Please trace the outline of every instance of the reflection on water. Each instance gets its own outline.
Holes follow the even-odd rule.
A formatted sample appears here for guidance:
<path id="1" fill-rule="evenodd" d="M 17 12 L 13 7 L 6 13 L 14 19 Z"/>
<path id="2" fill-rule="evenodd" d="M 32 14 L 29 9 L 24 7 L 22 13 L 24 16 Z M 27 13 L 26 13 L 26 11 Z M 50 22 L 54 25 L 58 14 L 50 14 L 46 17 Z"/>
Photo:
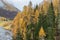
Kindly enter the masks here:
<path id="1" fill-rule="evenodd" d="M 8 30 L 6 30 L 2 27 L 0 27 L 0 40 L 12 40 L 12 32 Z"/>

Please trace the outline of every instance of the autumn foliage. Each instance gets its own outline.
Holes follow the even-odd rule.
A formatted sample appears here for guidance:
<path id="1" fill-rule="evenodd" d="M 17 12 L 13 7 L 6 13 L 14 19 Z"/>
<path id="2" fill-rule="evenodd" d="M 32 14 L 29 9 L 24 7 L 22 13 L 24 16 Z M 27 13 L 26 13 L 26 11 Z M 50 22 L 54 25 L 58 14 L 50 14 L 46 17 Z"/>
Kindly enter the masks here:
<path id="1" fill-rule="evenodd" d="M 45 21 L 48 20 L 49 21 L 47 17 L 48 17 L 47 15 L 50 15 L 48 14 L 49 7 L 51 3 L 48 2 L 48 1 L 44 1 L 42 5 L 36 5 L 35 8 L 32 7 L 32 3 L 30 2 L 28 6 L 24 6 L 24 8 L 22 12 L 18 12 L 13 21 L 13 23 L 12 23 L 12 31 L 15 38 L 16 38 L 17 35 L 18 27 L 20 29 L 20 33 L 22 35 L 23 40 L 28 40 L 26 39 L 28 37 L 26 36 L 28 32 L 27 32 L 28 30 L 27 28 L 29 28 L 29 27 L 32 26 L 32 28 L 31 29 L 29 29 L 30 32 L 29 36 L 31 34 L 35 33 L 36 31 L 35 30 L 38 30 L 36 29 L 38 26 L 37 26 L 38 22 L 40 22 L 39 26 L 40 25 L 40 27 L 38 28 L 40 31 L 38 31 L 38 34 L 42 36 L 45 36 L 46 34 L 45 33 L 46 33 L 46 30 L 45 29 L 43 29 L 43 26 L 49 25 L 48 24 L 43 24 L 43 23 L 41 24 L 41 21 L 44 22 L 43 19 L 44 19 Z M 54 7 L 54 15 L 57 16 L 58 13 L 57 12 L 58 9 L 55 10 L 55 6 L 53 1 L 53 7 Z M 40 14 L 43 14 L 42 17 L 40 17 Z M 38 21 L 38 20 L 41 20 L 41 21 Z M 41 25 L 43 25 L 42 28 Z M 34 36 L 31 36 L 30 38 Z M 34 25 L 34 27 L 32 25 Z M 40 29 L 41 26 L 41 29 Z M 32 33 L 33 30 L 33 33 Z M 46 18 L 45 17 L 46 16 Z M 32 29 L 32 28 L 34 28 Z M 40 17 L 40 18 L 39 17 Z M 40 19 L 41 18 L 41 19 Z M 47 19 L 46 18 L 47 18 Z M 32 24 L 31 23 L 32 23 Z M 30 24 L 31 24 L 31 25 Z M 40 25 L 41 24 L 41 25 Z M 29 26 L 30 25 L 30 26 Z M 38 37 L 38 36 L 37 37 Z M 32 39 L 33 39 L 33 38 Z"/>

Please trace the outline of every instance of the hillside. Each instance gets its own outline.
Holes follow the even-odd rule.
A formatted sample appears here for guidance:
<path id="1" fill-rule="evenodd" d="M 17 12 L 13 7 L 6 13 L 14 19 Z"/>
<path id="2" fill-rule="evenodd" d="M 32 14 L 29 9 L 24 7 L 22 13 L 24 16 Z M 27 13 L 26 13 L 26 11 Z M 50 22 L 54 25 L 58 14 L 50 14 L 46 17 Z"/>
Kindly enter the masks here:
<path id="1" fill-rule="evenodd" d="M 0 26 L 4 28 L 9 30 L 11 26 L 12 22 L 11 20 L 7 19 L 4 17 L 0 17 Z"/>
<path id="2" fill-rule="evenodd" d="M 2 8 L 0 8 L 0 16 L 5 17 L 9 19 L 12 19 L 16 16 L 17 12 L 15 11 L 8 11 Z"/>

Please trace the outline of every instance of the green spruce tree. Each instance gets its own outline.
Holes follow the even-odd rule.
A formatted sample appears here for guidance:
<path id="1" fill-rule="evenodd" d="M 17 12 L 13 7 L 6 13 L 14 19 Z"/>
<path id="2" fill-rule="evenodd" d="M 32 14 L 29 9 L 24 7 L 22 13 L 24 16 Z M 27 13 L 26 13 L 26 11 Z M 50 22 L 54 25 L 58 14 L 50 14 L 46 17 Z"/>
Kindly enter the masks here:
<path id="1" fill-rule="evenodd" d="M 54 33 L 55 21 L 55 16 L 53 6 L 52 1 L 51 3 L 48 10 L 47 17 L 47 28 L 48 26 L 46 34 L 47 33 L 46 37 L 47 35 L 47 39 L 45 40 L 54 40 Z"/>
<path id="2" fill-rule="evenodd" d="M 37 25 L 36 23 L 35 31 L 34 36 L 35 34 L 35 40 L 38 40 L 39 38 L 39 31 L 43 23 L 42 22 L 43 18 L 43 14 L 39 14 L 38 21 Z"/>

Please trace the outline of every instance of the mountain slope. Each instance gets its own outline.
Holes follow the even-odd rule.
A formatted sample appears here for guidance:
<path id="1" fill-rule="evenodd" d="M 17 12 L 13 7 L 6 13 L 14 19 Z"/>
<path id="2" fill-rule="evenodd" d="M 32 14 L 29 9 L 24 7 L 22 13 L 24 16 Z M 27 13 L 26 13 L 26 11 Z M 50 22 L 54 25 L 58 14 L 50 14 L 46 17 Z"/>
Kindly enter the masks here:
<path id="1" fill-rule="evenodd" d="M 2 8 L 0 8 L 0 16 L 5 17 L 9 19 L 12 19 L 16 16 L 17 12 L 18 11 L 8 11 Z"/>
<path id="2" fill-rule="evenodd" d="M 6 1 L 3 0 L 0 0 L 1 3 L 0 4 L 3 7 L 3 9 L 5 9 L 5 10 L 9 10 L 9 11 L 21 11 L 18 9 L 16 7 Z M 3 5 L 3 6 L 2 5 Z"/>

